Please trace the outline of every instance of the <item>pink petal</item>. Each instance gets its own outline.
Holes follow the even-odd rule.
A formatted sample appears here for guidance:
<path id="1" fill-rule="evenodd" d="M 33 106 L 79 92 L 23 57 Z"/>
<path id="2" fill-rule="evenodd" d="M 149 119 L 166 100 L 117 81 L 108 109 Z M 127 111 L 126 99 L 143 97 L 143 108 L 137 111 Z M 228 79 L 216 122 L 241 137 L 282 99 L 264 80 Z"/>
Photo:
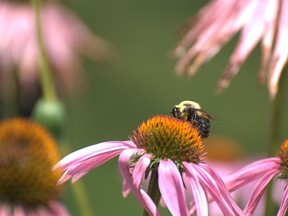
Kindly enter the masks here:
<path id="1" fill-rule="evenodd" d="M 265 11 L 265 25 L 266 25 L 262 41 L 262 48 L 261 67 L 258 76 L 258 77 L 260 84 L 264 83 L 266 79 L 266 74 L 268 70 L 271 58 L 273 42 L 275 36 L 276 28 L 276 19 L 278 11 L 279 3 L 279 1 L 268 1 L 270 5 L 268 10 Z"/>
<path id="2" fill-rule="evenodd" d="M 73 180 L 74 182 L 84 175 L 90 170 L 99 166 L 104 163 L 108 160 L 120 154 L 124 149 L 131 148 L 135 148 L 135 146 L 132 142 L 126 141 L 119 142 L 115 141 L 116 142 L 105 142 L 87 147 L 74 152 L 65 157 L 59 162 L 55 165 L 53 169 L 60 168 L 66 170 L 65 172 L 59 181 L 59 185 L 60 184 L 66 181 L 73 176 L 75 176 Z"/>
<path id="3" fill-rule="evenodd" d="M 126 182 L 129 186 L 131 190 L 141 204 L 149 214 L 150 215 L 156 216 L 160 216 L 160 214 L 157 208 L 157 207 L 153 201 L 146 192 L 142 189 L 141 190 L 140 184 L 137 188 L 136 186 L 133 179 L 129 169 L 129 164 L 131 156 L 136 152 L 131 149 L 127 149 L 123 151 L 122 152 L 119 157 L 119 168 L 122 175 Z"/>
<path id="4" fill-rule="evenodd" d="M 279 81 L 283 68 L 285 65 L 287 61 L 288 57 L 288 40 L 287 42 L 288 34 L 288 18 L 287 14 L 288 2 L 284 0 L 285 1 L 281 1 L 282 3 L 281 7 L 279 24 L 278 29 L 278 33 L 276 38 L 276 42 L 272 59 L 270 72 L 269 77 L 269 82 L 268 84 L 270 95 L 274 98 L 278 90 L 278 85 Z"/>
<path id="5" fill-rule="evenodd" d="M 180 59 L 176 67 L 176 71 L 180 74 L 184 72 L 193 59 L 197 56 L 201 56 L 201 61 L 199 61 L 189 69 L 191 73 L 195 73 L 195 69 L 198 69 L 204 61 L 207 61 L 217 53 L 223 45 L 227 43 L 231 38 L 247 21 L 253 13 L 254 7 L 257 6 L 255 1 L 246 0 L 244 1 L 228 1 L 216 0 L 206 5 L 200 12 L 196 18 L 194 26 L 190 26 L 191 28 L 180 44 L 176 49 L 176 54 L 181 54 Z M 186 54 L 183 50 L 191 45 L 191 46 Z M 209 17 L 205 15 L 209 13 Z"/>
<path id="6" fill-rule="evenodd" d="M 234 52 L 233 53 L 230 59 L 230 62 L 227 68 L 223 74 L 218 84 L 219 88 L 224 88 L 228 87 L 230 80 L 239 72 L 240 66 L 246 59 L 252 50 L 257 45 L 261 38 L 266 27 L 265 19 L 265 11 L 271 9 L 271 5 L 269 3 L 274 1 L 266 1 L 268 2 L 263 1 L 263 3 L 259 4 L 257 7 L 253 8 L 253 14 L 249 22 L 245 25 L 241 35 L 241 37 Z"/>
<path id="7" fill-rule="evenodd" d="M 197 170 L 199 178 L 199 179 L 206 191 L 207 190 L 218 205 L 224 215 L 243 215 L 239 209 L 235 209 L 235 204 L 233 204 L 233 201 L 231 197 L 226 193 L 225 192 L 226 188 L 223 188 L 222 185 L 218 185 L 219 181 L 218 180 L 213 178 L 207 171 L 198 165 L 194 164 L 190 164 Z"/>
<path id="8" fill-rule="evenodd" d="M 13 212 L 13 216 L 26 216 L 26 212 L 27 213 L 24 209 L 23 207 L 17 206 L 15 208 L 14 206 Z"/>
<path id="9" fill-rule="evenodd" d="M 265 27 L 265 17 L 266 11 L 270 11 L 272 3 L 272 6 L 274 1 L 263 1 L 262 3 L 257 5 L 254 9 L 252 13 L 252 17 L 251 17 L 249 22 L 245 25 L 242 31 L 241 37 L 237 45 L 236 49 L 233 53 L 231 60 L 232 64 L 242 63 L 246 58 L 254 47 L 256 46 L 260 39 L 263 33 Z"/>
<path id="10" fill-rule="evenodd" d="M 125 198 L 127 198 L 131 190 L 128 184 L 125 179 L 123 179 L 122 188 L 122 196 Z"/>
<path id="11" fill-rule="evenodd" d="M 201 185 L 198 177 L 197 172 L 189 163 L 185 162 L 183 162 L 183 165 L 186 171 L 188 168 L 190 173 L 186 172 L 186 178 L 185 178 L 188 182 L 191 188 L 191 191 L 188 192 L 192 192 L 195 204 L 197 216 L 203 216 L 208 215 L 208 203 L 206 197 L 205 191 L 203 189 Z"/>
<path id="12" fill-rule="evenodd" d="M 95 156 L 96 155 L 106 154 L 107 152 L 111 152 L 115 151 L 122 150 L 129 148 L 136 148 L 136 146 L 133 142 L 129 141 L 112 141 L 108 142 L 104 142 L 86 147 L 76 151 L 70 154 L 59 161 L 55 166 L 56 168 L 61 166 L 63 170 L 64 169 L 70 166 L 70 164 L 74 164 L 82 161 Z"/>
<path id="13" fill-rule="evenodd" d="M 244 214 L 243 213 L 242 211 L 236 203 L 235 203 L 227 189 L 222 180 L 219 176 L 211 167 L 204 163 L 199 163 L 199 166 L 205 169 L 212 177 L 215 181 L 218 186 L 219 190 L 223 195 L 227 201 L 227 202 L 235 212 L 235 214 L 240 215 Z"/>
<path id="14" fill-rule="evenodd" d="M 55 201 L 53 203 L 52 201 L 49 205 L 49 207 L 52 211 L 51 215 L 67 216 L 69 216 L 70 215 L 65 206 L 59 202 Z"/>
<path id="15" fill-rule="evenodd" d="M 0 215 L 7 216 L 12 216 L 11 210 L 9 206 L 5 204 L 1 203 L 0 206 Z"/>
<path id="16" fill-rule="evenodd" d="M 241 187 L 257 179 L 262 176 L 265 172 L 266 174 L 266 170 L 272 170 L 276 172 L 276 173 L 280 173 L 281 170 L 280 165 L 280 159 L 276 157 L 274 158 L 269 158 L 257 161 L 246 166 L 240 169 L 233 172 L 225 177 L 224 179 L 226 186 L 230 192 L 236 190 Z"/>
<path id="17" fill-rule="evenodd" d="M 142 156 L 136 164 L 132 174 L 133 182 L 136 188 L 140 188 L 140 185 L 143 177 L 147 169 L 150 164 L 151 160 L 151 155 L 146 154 Z"/>
<path id="18" fill-rule="evenodd" d="M 285 188 L 283 195 L 284 194 L 282 201 L 280 205 L 279 210 L 277 216 L 285 216 L 286 214 L 286 213 L 288 206 L 288 189 L 287 184 Z"/>
<path id="19" fill-rule="evenodd" d="M 184 187 L 180 173 L 174 162 L 169 159 L 167 160 L 161 160 L 158 168 L 159 178 L 159 188 L 163 199 L 168 208 L 172 214 L 174 216 L 182 216 L 189 215 L 188 210 L 186 204 L 185 194 L 184 191 Z"/>
<path id="20" fill-rule="evenodd" d="M 267 168 L 266 170 L 266 173 L 259 181 L 256 185 L 248 202 L 244 210 L 245 215 L 252 215 L 254 212 L 257 206 L 265 191 L 266 187 L 271 180 L 276 174 L 278 172 L 273 171 L 267 172 Z"/>

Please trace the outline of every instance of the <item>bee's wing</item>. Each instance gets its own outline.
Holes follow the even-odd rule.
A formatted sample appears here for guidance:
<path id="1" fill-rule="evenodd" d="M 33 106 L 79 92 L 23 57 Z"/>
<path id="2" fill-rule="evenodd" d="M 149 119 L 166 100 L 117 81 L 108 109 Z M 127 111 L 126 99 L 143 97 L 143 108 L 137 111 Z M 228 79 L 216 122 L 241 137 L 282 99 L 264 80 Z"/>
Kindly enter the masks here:
<path id="1" fill-rule="evenodd" d="M 213 117 L 209 114 L 201 109 L 194 109 L 199 112 L 200 112 L 202 116 L 207 118 L 210 119 L 217 120 L 217 119 Z"/>

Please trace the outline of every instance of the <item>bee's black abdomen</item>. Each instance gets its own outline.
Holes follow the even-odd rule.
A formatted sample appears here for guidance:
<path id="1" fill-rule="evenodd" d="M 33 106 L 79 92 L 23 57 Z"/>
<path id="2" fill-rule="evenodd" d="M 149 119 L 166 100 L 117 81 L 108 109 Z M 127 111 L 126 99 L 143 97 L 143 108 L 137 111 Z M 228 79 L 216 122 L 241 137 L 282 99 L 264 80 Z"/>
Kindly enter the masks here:
<path id="1" fill-rule="evenodd" d="M 200 127 L 199 128 L 201 135 L 202 138 L 207 138 L 209 136 L 210 130 L 210 123 L 209 119 L 208 119 L 201 117 L 200 117 L 198 121 L 199 121 L 200 124 L 199 125 Z"/>

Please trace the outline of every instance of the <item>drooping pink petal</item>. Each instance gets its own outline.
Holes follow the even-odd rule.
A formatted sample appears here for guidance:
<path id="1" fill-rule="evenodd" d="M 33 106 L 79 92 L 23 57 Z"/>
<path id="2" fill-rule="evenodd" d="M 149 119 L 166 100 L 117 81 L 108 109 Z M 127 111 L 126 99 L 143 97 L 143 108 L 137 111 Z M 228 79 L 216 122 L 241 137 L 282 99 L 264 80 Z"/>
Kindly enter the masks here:
<path id="1" fill-rule="evenodd" d="M 272 57 L 271 66 L 269 74 L 269 81 L 268 85 L 270 94 L 271 95 L 273 99 L 278 91 L 278 85 L 281 75 L 281 74 L 286 63 L 288 58 L 288 40 L 287 42 L 288 34 L 288 18 L 287 14 L 288 2 L 285 0 L 283 0 L 281 5 L 279 21 L 278 32 L 276 38 L 276 42 L 273 55 Z"/>
<path id="2" fill-rule="evenodd" d="M 137 187 L 135 188 L 140 188 L 140 185 L 143 177 L 147 169 L 150 164 L 151 160 L 151 155 L 147 154 L 144 154 L 135 165 L 135 167 L 132 174 L 133 182 L 133 184 Z"/>
<path id="3" fill-rule="evenodd" d="M 179 171 L 174 162 L 169 159 L 167 160 L 161 160 L 158 168 L 159 180 L 159 187 L 162 197 L 162 198 L 173 216 L 182 216 L 189 215 L 188 210 L 186 205 L 186 201 L 185 197 L 184 188 L 183 182 L 180 174 Z"/>
<path id="4" fill-rule="evenodd" d="M 122 196 L 125 198 L 127 198 L 131 190 L 128 184 L 125 179 L 123 179 L 122 186 Z"/>
<path id="5" fill-rule="evenodd" d="M 115 155 L 116 152 L 113 152 L 113 154 L 107 153 L 107 155 L 103 155 L 88 159 L 84 161 L 78 163 L 73 166 L 70 167 L 66 170 L 69 175 L 72 176 L 72 183 L 76 182 L 78 180 L 83 176 L 93 169 L 101 165 L 112 158 L 113 157 L 112 155 L 118 156 L 117 155 L 121 153 L 119 151 L 119 153 Z"/>
<path id="6" fill-rule="evenodd" d="M 118 155 L 125 149 L 137 147 L 130 141 L 113 141 L 111 142 L 105 142 L 97 144 L 81 149 L 70 154 L 65 157 L 56 164 L 53 169 L 62 168 L 60 169 L 66 170 L 59 181 L 59 184 L 63 183 L 73 176 L 75 176 L 74 181 L 78 179 L 92 169 L 104 163 L 114 157 Z"/>
<path id="7" fill-rule="evenodd" d="M 277 216 L 285 216 L 287 211 L 288 205 L 288 189 L 287 184 L 283 193 L 283 196 L 282 201 L 280 205 L 279 210 L 277 214 Z"/>
<path id="8" fill-rule="evenodd" d="M 219 89 L 228 87 L 230 81 L 238 72 L 242 63 L 244 62 L 250 53 L 255 47 L 261 39 L 263 34 L 266 29 L 265 15 L 266 11 L 271 10 L 271 5 L 275 1 L 263 1 L 263 3 L 258 5 L 257 7 L 253 8 L 253 12 L 250 18 L 251 21 L 246 24 L 243 28 L 241 36 L 236 48 L 231 57 L 230 62 L 218 83 Z"/>
<path id="9" fill-rule="evenodd" d="M 200 183 L 196 170 L 186 162 L 183 162 L 183 165 L 185 169 L 189 169 L 189 174 L 187 171 L 186 174 L 185 173 L 183 177 L 186 176 L 186 182 L 187 180 L 191 189 L 192 190 L 188 192 L 192 192 L 195 204 L 197 216 L 203 216 L 207 215 L 208 216 L 208 203 L 206 197 L 205 191 L 203 189 L 201 184 Z"/>
<path id="10" fill-rule="evenodd" d="M 237 209 L 234 208 L 236 207 L 232 204 L 233 200 L 226 196 L 228 195 L 222 190 L 225 190 L 221 186 L 217 185 L 217 183 L 207 171 L 198 165 L 194 164 L 191 164 L 197 172 L 202 185 L 205 189 L 212 197 L 218 205 L 224 215 L 243 215 L 243 213 Z"/>
<path id="11" fill-rule="evenodd" d="M 111 152 L 115 151 L 122 150 L 129 148 L 135 148 L 136 146 L 133 142 L 129 141 L 111 141 L 109 142 L 104 142 L 97 144 L 92 145 L 76 151 L 70 154 L 59 161 L 56 166 L 60 166 L 64 169 L 71 165 L 77 163 L 95 156 L 96 155 L 106 154 L 107 152 Z"/>
<path id="12" fill-rule="evenodd" d="M 248 202 L 244 210 L 245 215 L 253 215 L 254 212 L 259 202 L 263 195 L 268 184 L 275 175 L 278 172 L 272 171 L 267 172 L 266 170 L 266 172 L 256 185 Z"/>
<path id="13" fill-rule="evenodd" d="M 254 8 L 257 6 L 256 1 L 249 1 L 245 0 L 241 1 L 228 1 L 216 0 L 218 1 L 213 1 L 202 9 L 196 18 L 194 23 L 195 23 L 176 49 L 175 51 L 181 58 L 176 67 L 176 71 L 180 74 L 184 72 L 193 59 L 199 59 L 195 56 L 201 56 L 201 60 L 200 63 L 195 62 L 192 66 L 193 70 L 189 69 L 191 74 L 195 68 L 198 69 L 204 61 L 207 61 L 217 53 L 223 45 L 227 43 L 231 38 L 247 21 L 253 13 Z M 188 47 L 188 52 L 183 51 Z M 205 15 L 209 13 L 209 17 Z"/>
<path id="14" fill-rule="evenodd" d="M 157 208 L 157 207 L 153 201 L 146 192 L 142 189 L 140 185 L 137 188 L 135 184 L 134 184 L 132 176 L 129 170 L 129 162 L 131 157 L 135 152 L 135 150 L 131 149 L 127 149 L 123 151 L 122 151 L 119 157 L 119 168 L 122 175 L 126 182 L 129 186 L 131 190 L 134 194 L 140 203 L 150 215 L 156 216 L 160 216 L 160 214 Z"/>
<path id="15" fill-rule="evenodd" d="M 280 173 L 281 170 L 280 165 L 280 159 L 277 157 L 273 158 L 269 158 L 257 161 L 246 166 L 233 172 L 230 174 L 224 177 L 224 181 L 227 188 L 230 192 L 234 191 L 243 186 L 263 176 L 263 175 L 266 171 L 267 170 L 273 170 L 277 173 Z"/>
<path id="16" fill-rule="evenodd" d="M 276 29 L 277 28 L 276 19 L 278 11 L 278 7 L 280 7 L 279 1 L 268 1 L 270 5 L 270 9 L 265 11 L 265 29 L 262 41 L 262 47 L 261 66 L 258 75 L 258 79 L 260 83 L 260 84 L 264 84 L 267 78 L 266 75 L 269 68 L 270 61 L 272 53 L 273 42 L 275 37 Z"/>
<path id="17" fill-rule="evenodd" d="M 231 196 L 222 180 L 219 176 L 211 167 L 204 163 L 199 163 L 199 166 L 206 170 L 212 177 L 215 181 L 218 186 L 219 190 L 223 196 L 228 202 L 228 203 L 235 212 L 235 214 L 239 215 L 243 214 L 242 210 L 239 207 L 234 201 Z"/>

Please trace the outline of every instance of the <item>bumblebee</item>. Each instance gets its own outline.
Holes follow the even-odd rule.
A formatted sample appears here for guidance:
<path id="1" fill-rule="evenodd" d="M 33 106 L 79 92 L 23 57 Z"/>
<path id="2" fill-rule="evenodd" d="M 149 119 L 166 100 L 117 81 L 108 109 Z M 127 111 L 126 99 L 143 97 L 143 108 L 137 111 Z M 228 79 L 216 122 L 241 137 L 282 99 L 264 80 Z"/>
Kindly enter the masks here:
<path id="1" fill-rule="evenodd" d="M 173 107 L 171 112 L 174 117 L 180 119 L 185 120 L 190 122 L 196 127 L 197 127 L 200 133 L 202 138 L 206 138 L 209 136 L 210 130 L 210 119 L 212 119 L 212 117 L 206 112 L 202 110 L 200 105 L 197 103 L 193 101 L 183 101 L 179 104 Z"/>

